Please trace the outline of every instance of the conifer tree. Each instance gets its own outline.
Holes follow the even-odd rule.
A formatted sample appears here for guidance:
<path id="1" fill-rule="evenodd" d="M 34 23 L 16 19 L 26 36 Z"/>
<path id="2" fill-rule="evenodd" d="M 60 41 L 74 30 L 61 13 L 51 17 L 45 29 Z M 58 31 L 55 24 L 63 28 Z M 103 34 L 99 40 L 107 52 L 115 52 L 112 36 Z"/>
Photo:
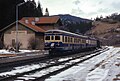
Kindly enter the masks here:
<path id="1" fill-rule="evenodd" d="M 40 1 L 38 1 L 38 8 L 37 6 L 38 12 L 38 16 L 43 16 L 43 14 L 41 6 Z"/>
<path id="2" fill-rule="evenodd" d="M 6 26 L 15 21 L 15 13 L 16 7 L 15 9 L 16 5 L 17 4 L 22 3 L 25 1 L 23 0 L 0 0 L 0 29 L 1 29 Z"/>
<path id="3" fill-rule="evenodd" d="M 38 7 L 36 7 L 36 5 L 35 0 L 30 1 L 32 0 L 27 0 L 27 2 L 26 2 L 23 0 L 0 0 L 0 29 L 1 29 L 14 22 L 15 22 L 16 18 L 16 5 L 21 3 L 25 2 L 25 4 L 20 6 L 19 7 L 19 19 L 21 19 L 23 17 L 34 17 L 39 16 L 39 17 L 43 16 L 41 6 L 39 2 Z"/>

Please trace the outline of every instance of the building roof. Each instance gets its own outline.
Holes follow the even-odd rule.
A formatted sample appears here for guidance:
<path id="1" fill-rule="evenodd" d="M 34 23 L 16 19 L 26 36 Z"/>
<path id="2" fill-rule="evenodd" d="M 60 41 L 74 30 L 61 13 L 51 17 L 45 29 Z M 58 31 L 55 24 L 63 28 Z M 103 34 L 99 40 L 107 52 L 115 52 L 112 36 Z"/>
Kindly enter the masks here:
<path id="1" fill-rule="evenodd" d="M 46 31 L 41 28 L 35 25 L 23 23 L 24 22 L 19 21 L 20 23 L 24 25 L 33 30 L 37 32 L 44 32 Z"/>
<path id="2" fill-rule="evenodd" d="M 51 16 L 47 17 L 24 17 L 20 20 L 18 22 L 23 25 L 31 29 L 36 32 L 44 32 L 47 31 L 43 29 L 36 25 L 37 24 L 52 24 L 57 23 L 60 18 L 59 16 Z M 11 24 L 1 30 L 0 31 L 3 31 L 10 27 L 12 25 L 16 23 L 17 22 L 15 22 Z"/>
<path id="3" fill-rule="evenodd" d="M 47 24 L 50 23 L 48 24 L 57 23 L 60 18 L 61 17 L 55 16 L 51 17 L 41 17 L 38 23 L 37 21 L 37 24 Z"/>
<path id="4" fill-rule="evenodd" d="M 41 28 L 34 24 L 52 24 L 57 23 L 60 18 L 59 16 L 50 16 L 48 17 L 25 17 L 20 20 L 19 21 L 19 22 L 28 27 L 36 31 L 37 32 L 44 32 L 47 31 Z"/>
<path id="5" fill-rule="evenodd" d="M 19 21 L 19 23 L 23 25 L 36 32 L 44 32 L 46 31 L 41 28 L 35 25 L 23 23 L 24 22 Z M 7 28 L 11 28 L 9 27 L 17 22 L 14 22 L 12 23 L 1 30 L 0 31 L 1 32 L 7 29 Z"/>
<path id="6" fill-rule="evenodd" d="M 52 24 L 57 23 L 60 18 L 59 16 L 51 16 L 47 17 L 25 17 L 20 20 L 23 21 L 28 20 L 28 22 L 31 22 L 34 21 L 36 25 L 37 24 Z"/>

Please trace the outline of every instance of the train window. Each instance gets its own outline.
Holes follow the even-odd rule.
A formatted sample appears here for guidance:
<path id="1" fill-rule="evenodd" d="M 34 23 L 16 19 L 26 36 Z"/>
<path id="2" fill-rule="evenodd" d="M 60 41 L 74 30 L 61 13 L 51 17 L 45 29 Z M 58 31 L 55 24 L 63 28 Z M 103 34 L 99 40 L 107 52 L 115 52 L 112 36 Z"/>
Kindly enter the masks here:
<path id="1" fill-rule="evenodd" d="M 51 40 L 54 40 L 54 36 L 51 36 Z"/>
<path id="2" fill-rule="evenodd" d="M 74 38 L 74 43 L 76 43 L 76 38 Z"/>
<path id="3" fill-rule="evenodd" d="M 68 37 L 68 42 L 70 42 L 70 37 Z"/>
<path id="4" fill-rule="evenodd" d="M 72 43 L 72 39 L 71 37 L 71 41 Z"/>
<path id="5" fill-rule="evenodd" d="M 76 37 L 76 43 L 78 43 L 78 39 Z"/>
<path id="6" fill-rule="evenodd" d="M 77 37 L 76 39 L 76 44 L 77 42 Z"/>
<path id="7" fill-rule="evenodd" d="M 67 42 L 71 41 L 70 40 L 69 36 L 67 39 Z"/>
<path id="8" fill-rule="evenodd" d="M 81 37 L 79 40 L 80 43 L 83 43 L 81 41 Z"/>
<path id="9" fill-rule="evenodd" d="M 78 43 L 80 43 L 80 37 L 78 40 Z"/>
<path id="10" fill-rule="evenodd" d="M 77 43 L 79 43 L 79 37 L 77 40 Z"/>
<path id="11" fill-rule="evenodd" d="M 46 40 L 50 40 L 50 36 L 46 36 L 45 39 Z"/>
<path id="12" fill-rule="evenodd" d="M 62 40 L 64 43 L 64 36 L 62 36 Z"/>
<path id="13" fill-rule="evenodd" d="M 83 40 L 84 39 L 81 39 L 82 45 L 84 43 Z"/>
<path id="14" fill-rule="evenodd" d="M 74 44 L 75 42 L 75 37 L 74 39 Z"/>
<path id="15" fill-rule="evenodd" d="M 86 43 L 86 41 L 87 40 L 83 39 L 83 43 Z"/>
<path id="16" fill-rule="evenodd" d="M 65 37 L 65 42 L 67 42 L 67 37 Z"/>
<path id="17" fill-rule="evenodd" d="M 60 40 L 60 36 L 55 36 L 55 40 Z"/>
<path id="18" fill-rule="evenodd" d="M 77 43 L 77 38 L 75 38 L 75 43 Z"/>

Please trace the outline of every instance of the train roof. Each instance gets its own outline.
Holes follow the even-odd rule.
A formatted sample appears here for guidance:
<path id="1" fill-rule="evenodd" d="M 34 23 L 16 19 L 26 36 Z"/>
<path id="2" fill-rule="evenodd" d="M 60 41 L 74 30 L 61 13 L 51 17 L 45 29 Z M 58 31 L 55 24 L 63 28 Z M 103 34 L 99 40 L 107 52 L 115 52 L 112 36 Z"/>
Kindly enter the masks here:
<path id="1" fill-rule="evenodd" d="M 54 30 L 48 30 L 44 33 L 48 33 L 51 32 L 49 33 L 54 32 L 59 33 L 57 32 L 61 33 L 68 34 L 75 36 L 86 38 L 92 39 L 95 40 L 95 38 L 86 36 L 73 33 L 67 31 L 56 29 L 52 29 Z"/>
<path id="2" fill-rule="evenodd" d="M 87 38 L 87 36 L 85 36 L 73 33 L 67 31 L 55 29 L 54 30 L 50 30 L 46 31 L 46 33 L 53 32 L 59 33 L 57 32 L 61 33 L 68 34 L 76 36 L 85 37 Z"/>

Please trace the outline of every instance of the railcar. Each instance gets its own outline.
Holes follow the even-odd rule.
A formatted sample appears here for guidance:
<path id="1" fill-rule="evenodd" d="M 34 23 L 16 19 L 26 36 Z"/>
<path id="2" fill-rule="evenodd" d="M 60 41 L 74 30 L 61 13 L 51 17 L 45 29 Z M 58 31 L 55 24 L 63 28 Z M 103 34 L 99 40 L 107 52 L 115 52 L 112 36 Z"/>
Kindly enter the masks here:
<path id="1" fill-rule="evenodd" d="M 45 50 L 49 50 L 49 53 L 52 54 L 56 54 L 61 53 L 59 54 L 69 53 L 67 52 L 71 53 L 80 51 L 84 49 L 84 50 L 87 49 L 95 48 L 97 45 L 97 40 L 94 38 L 86 36 L 80 35 L 73 33 L 61 30 L 57 30 L 56 29 L 52 30 L 48 30 L 45 34 Z"/>

